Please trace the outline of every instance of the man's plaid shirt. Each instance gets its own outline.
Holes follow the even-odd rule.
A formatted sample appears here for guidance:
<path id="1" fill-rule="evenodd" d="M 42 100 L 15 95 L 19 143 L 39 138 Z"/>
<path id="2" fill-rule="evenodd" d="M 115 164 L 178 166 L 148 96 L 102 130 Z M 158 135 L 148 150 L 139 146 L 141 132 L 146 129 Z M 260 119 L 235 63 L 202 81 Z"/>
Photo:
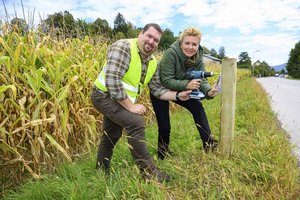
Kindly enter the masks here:
<path id="1" fill-rule="evenodd" d="M 123 100 L 127 98 L 127 95 L 122 84 L 122 78 L 128 69 L 131 57 L 130 50 L 130 45 L 129 41 L 125 40 L 120 40 L 115 43 L 109 47 L 107 55 L 106 72 L 105 83 L 109 93 L 111 97 L 117 100 Z M 157 69 L 154 75 L 148 85 L 151 93 L 155 96 L 158 97 L 170 90 L 163 87 L 160 81 L 159 70 Z M 143 82 L 145 77 L 148 63 L 152 58 L 153 60 L 153 55 L 150 55 L 146 61 L 142 61 L 142 69 L 141 82 Z"/>

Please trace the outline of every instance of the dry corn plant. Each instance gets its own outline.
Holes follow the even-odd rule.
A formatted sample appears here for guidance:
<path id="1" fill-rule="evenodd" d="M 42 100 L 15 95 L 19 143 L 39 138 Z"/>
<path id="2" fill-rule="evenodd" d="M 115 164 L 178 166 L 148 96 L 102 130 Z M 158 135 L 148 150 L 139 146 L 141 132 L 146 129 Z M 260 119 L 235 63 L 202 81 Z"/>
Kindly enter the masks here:
<path id="1" fill-rule="evenodd" d="M 0 38 L 0 83 L 0 149 L 1 171 L 5 170 L 10 178 L 16 178 L 21 177 L 25 168 L 34 178 L 40 178 L 41 170 L 48 168 L 50 171 L 57 161 L 64 160 L 71 161 L 76 154 L 88 153 L 98 140 L 98 128 L 102 118 L 90 104 L 90 93 L 92 84 L 102 67 L 108 44 L 94 41 L 87 37 L 82 40 L 76 39 L 68 39 L 64 41 L 54 40 L 46 36 L 40 36 L 36 33 L 32 32 L 25 36 L 21 36 L 16 33 L 11 33 Z"/>

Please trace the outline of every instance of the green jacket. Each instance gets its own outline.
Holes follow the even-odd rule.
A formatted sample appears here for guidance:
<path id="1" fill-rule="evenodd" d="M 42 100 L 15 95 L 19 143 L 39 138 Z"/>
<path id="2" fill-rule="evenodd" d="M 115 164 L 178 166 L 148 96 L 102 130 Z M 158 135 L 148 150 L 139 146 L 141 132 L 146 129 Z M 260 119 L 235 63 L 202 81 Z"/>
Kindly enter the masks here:
<path id="1" fill-rule="evenodd" d="M 179 41 L 176 41 L 167 49 L 162 58 L 160 62 L 160 76 L 163 86 L 171 90 L 182 91 L 187 89 L 186 87 L 189 81 L 186 77 L 186 72 L 190 70 L 205 71 L 205 67 L 203 61 L 203 49 L 199 44 L 199 49 L 197 53 L 193 57 L 189 58 L 184 55 L 180 47 Z M 206 78 L 202 78 L 202 82 L 200 88 L 200 90 L 208 99 L 207 92 L 212 89 Z"/>

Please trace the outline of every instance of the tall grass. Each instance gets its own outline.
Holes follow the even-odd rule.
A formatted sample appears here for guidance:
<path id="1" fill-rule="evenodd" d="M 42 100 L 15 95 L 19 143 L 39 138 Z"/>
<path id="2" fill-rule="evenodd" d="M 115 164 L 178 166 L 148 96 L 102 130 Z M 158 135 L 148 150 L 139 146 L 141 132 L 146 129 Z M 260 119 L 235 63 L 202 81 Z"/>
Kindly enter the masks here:
<path id="1" fill-rule="evenodd" d="M 157 130 L 156 123 L 150 124 L 146 130 L 147 141 L 150 152 L 155 156 L 155 161 L 161 169 L 172 175 L 174 179 L 170 183 L 160 184 L 153 182 L 146 183 L 142 180 L 132 159 L 124 136 L 115 148 L 112 164 L 112 174 L 108 177 L 101 171 L 95 171 L 95 154 L 90 155 L 75 163 L 61 165 L 54 175 L 50 175 L 39 181 L 33 180 L 25 184 L 16 191 L 5 192 L 4 199 L 128 199 L 249 199 L 300 199 L 299 170 L 296 157 L 292 155 L 291 148 L 286 135 L 277 122 L 275 114 L 272 112 L 266 95 L 258 83 L 252 77 L 238 81 L 237 90 L 236 124 L 235 131 L 234 150 L 230 158 L 225 158 L 218 152 L 206 154 L 202 151 L 202 143 L 192 119 L 190 113 L 185 110 L 178 110 L 171 115 L 171 122 L 172 130 L 170 147 L 174 152 L 174 156 L 168 158 L 164 161 L 156 160 Z M 214 136 L 219 139 L 220 131 L 220 98 L 218 97 L 213 100 L 203 101 Z"/>

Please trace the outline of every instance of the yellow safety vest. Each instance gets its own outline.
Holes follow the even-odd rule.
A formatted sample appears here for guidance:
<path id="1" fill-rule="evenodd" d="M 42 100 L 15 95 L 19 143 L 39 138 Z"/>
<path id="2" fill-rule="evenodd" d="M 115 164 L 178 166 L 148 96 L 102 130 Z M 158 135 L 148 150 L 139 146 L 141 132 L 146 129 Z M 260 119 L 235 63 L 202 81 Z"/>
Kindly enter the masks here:
<path id="1" fill-rule="evenodd" d="M 126 93 L 131 101 L 134 103 L 139 95 L 141 94 L 144 88 L 145 88 L 152 78 L 157 68 L 157 62 L 154 56 L 150 61 L 149 60 L 146 76 L 143 84 L 140 82 L 142 69 L 142 64 L 137 45 L 137 38 L 134 39 L 128 39 L 129 43 L 130 41 L 131 58 L 128 70 L 127 71 L 124 75 L 122 79 L 122 83 Z M 106 63 L 102 69 L 98 77 L 95 81 L 94 83 L 97 88 L 104 92 L 108 91 L 105 85 L 105 83 Z"/>

